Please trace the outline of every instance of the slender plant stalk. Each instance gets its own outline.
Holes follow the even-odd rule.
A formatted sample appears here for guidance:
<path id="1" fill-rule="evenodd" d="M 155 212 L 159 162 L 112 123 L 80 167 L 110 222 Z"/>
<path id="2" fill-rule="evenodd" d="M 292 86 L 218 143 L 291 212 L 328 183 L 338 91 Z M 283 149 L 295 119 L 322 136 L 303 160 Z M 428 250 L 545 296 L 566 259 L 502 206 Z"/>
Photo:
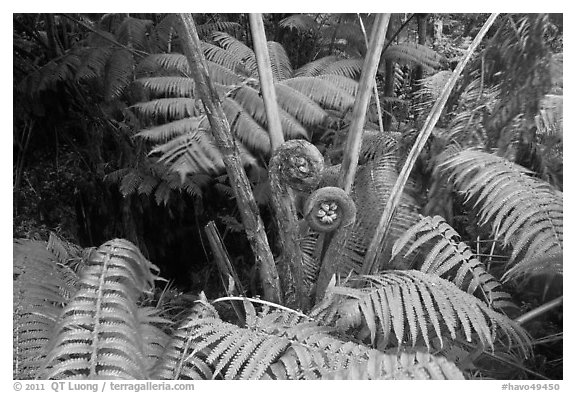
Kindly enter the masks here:
<path id="1" fill-rule="evenodd" d="M 308 301 L 304 292 L 303 265 L 303 258 L 301 249 L 298 242 L 298 218 L 293 195 L 291 191 L 279 184 L 279 179 L 276 173 L 270 173 L 270 178 L 272 193 L 271 199 L 275 214 L 275 221 L 277 225 L 282 253 L 278 261 L 278 269 L 280 273 L 280 283 L 283 293 L 294 293 L 295 299 L 283 299 L 290 305 L 294 301 L 294 306 L 304 309 L 308 309 Z M 273 153 L 284 141 L 278 109 L 274 84 L 264 27 L 261 14 L 255 13 L 249 15 L 250 25 L 260 80 L 260 87 L 263 97 L 268 121 L 271 144 L 271 149 Z"/>
<path id="2" fill-rule="evenodd" d="M 526 313 L 515 319 L 518 324 L 523 324 L 559 306 L 563 303 L 563 296 L 561 296 L 536 308 Z"/>
<path id="3" fill-rule="evenodd" d="M 366 112 L 371 94 L 371 84 L 375 82 L 375 77 L 383 48 L 390 18 L 390 14 L 377 14 L 372 30 L 366 58 L 363 67 L 357 96 L 354 104 L 352 121 L 348 135 L 339 177 L 339 186 L 348 193 L 351 191 L 357 168 L 361 145 Z M 334 237 L 334 232 L 319 235 L 316 247 L 317 252 L 320 256 L 321 264 L 319 277 L 330 277 L 333 273 L 332 261 L 324 261 L 324 255 Z M 319 279 L 315 299 L 320 300 L 324 294 L 323 280 Z"/>
<path id="4" fill-rule="evenodd" d="M 249 13 L 250 28 L 252 36 L 254 51 L 256 55 L 257 64 L 260 82 L 260 86 L 268 122 L 268 129 L 271 141 L 271 152 L 284 142 L 284 138 L 278 109 L 273 77 L 271 69 L 271 64 L 267 46 L 267 42 L 261 13 Z"/>
<path id="5" fill-rule="evenodd" d="M 366 112 L 371 93 L 371 86 L 374 81 L 385 40 L 385 36 L 390 18 L 390 14 L 378 14 L 371 33 L 370 44 L 363 67 L 358 91 L 353 110 L 352 120 L 347 140 L 340 172 L 339 175 L 339 186 L 348 193 L 351 191 L 358 164 L 359 153 L 361 146 L 363 130 L 366 116 Z"/>
<path id="6" fill-rule="evenodd" d="M 384 132 L 384 128 L 382 118 L 382 112 L 381 105 L 378 92 L 378 88 L 375 74 L 373 85 L 373 90 L 377 108 L 379 128 L 380 132 Z M 362 32 L 364 37 L 365 44 L 368 51 L 369 46 L 369 42 L 364 24 L 360 14 L 358 13 L 357 15 Z"/>
<path id="7" fill-rule="evenodd" d="M 217 145 L 222 155 L 246 233 L 257 263 L 266 299 L 277 303 L 281 302 L 281 295 L 278 275 L 263 223 L 247 177 L 240 158 L 239 150 L 232 136 L 228 122 L 222 108 L 220 99 L 210 79 L 205 59 L 202 53 L 200 42 L 191 14 L 178 14 L 180 21 L 177 26 L 182 45 L 195 81 L 195 89 L 202 101 Z"/>
<path id="8" fill-rule="evenodd" d="M 399 202 L 410 173 L 416 161 L 439 118 L 451 92 L 455 85 L 458 78 L 477 47 L 499 14 L 493 12 L 485 23 L 469 47 L 465 55 L 460 61 L 436 102 L 427 118 L 423 127 L 410 152 L 395 184 L 383 212 L 378 226 L 368 249 L 362 268 L 362 274 L 370 274 L 377 270 L 378 266 L 376 262 L 384 247 L 384 240 L 388 232 L 393 215 Z"/>

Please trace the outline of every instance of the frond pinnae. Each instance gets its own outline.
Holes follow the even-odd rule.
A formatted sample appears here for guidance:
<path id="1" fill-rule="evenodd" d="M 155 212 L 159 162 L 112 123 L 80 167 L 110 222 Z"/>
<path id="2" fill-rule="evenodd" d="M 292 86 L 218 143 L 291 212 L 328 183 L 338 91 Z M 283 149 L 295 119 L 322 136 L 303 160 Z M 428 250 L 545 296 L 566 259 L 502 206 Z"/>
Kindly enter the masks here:
<path id="1" fill-rule="evenodd" d="M 378 380 L 382 379 L 391 380 L 462 380 L 466 378 L 456 365 L 442 356 L 434 356 L 429 353 L 420 351 L 402 351 L 396 354 L 376 352 L 370 355 L 368 361 L 356 362 L 346 368 L 325 374 L 322 379 L 337 380 Z"/>
<path id="2" fill-rule="evenodd" d="M 480 151 L 463 150 L 440 164 L 441 170 L 448 174 L 448 178 L 459 192 L 466 196 L 466 202 L 474 201 L 474 207 L 479 207 L 479 224 L 491 223 L 495 238 L 501 238 L 504 244 L 512 246 L 512 253 L 509 263 L 528 263 L 532 260 L 563 254 L 563 194 L 546 183 L 531 176 L 528 170 L 501 157 Z"/>
<path id="3" fill-rule="evenodd" d="M 137 248 L 126 240 L 116 239 L 106 243 L 94 251 L 82 271 L 80 277 L 79 289 L 64 309 L 56 327 L 53 341 L 46 356 L 45 363 L 39 374 L 43 379 L 95 378 L 101 377 L 112 378 L 143 379 L 148 378 L 148 370 L 150 366 L 146 352 L 137 302 L 143 293 L 151 290 L 156 276 L 157 268 L 143 257 Z"/>
<path id="4" fill-rule="evenodd" d="M 408 255 L 423 248 L 426 244 L 429 249 L 420 267 L 420 271 L 446 278 L 470 294 L 476 294 L 490 306 L 498 309 L 513 305 L 510 301 L 510 295 L 502 290 L 501 285 L 496 278 L 489 273 L 483 263 L 478 260 L 467 245 L 460 241 L 460 236 L 441 216 L 424 217 L 395 242 L 392 252 L 393 257 L 397 255 L 403 250 L 408 248 L 404 255 Z"/>
<path id="5" fill-rule="evenodd" d="M 326 108 L 338 110 L 343 112 L 351 109 L 354 103 L 354 97 L 343 90 L 337 87 L 328 81 L 319 78 L 309 77 L 297 77 L 282 81 L 281 83 L 299 91 L 321 105 Z"/>
<path id="6" fill-rule="evenodd" d="M 288 55 L 285 50 L 283 46 L 279 43 L 274 41 L 268 41 L 267 44 L 271 65 L 272 73 L 275 81 L 278 81 L 290 78 L 292 77 L 293 71 Z"/>
<path id="7" fill-rule="evenodd" d="M 333 286 L 329 288 L 325 297 L 309 315 L 314 318 L 332 324 L 345 332 L 350 328 L 357 330 L 362 326 L 368 329 L 371 343 L 378 343 L 378 348 L 385 348 L 391 345 L 421 345 L 420 336 L 427 348 L 431 347 L 432 339 L 438 339 L 442 347 L 443 337 L 449 334 L 453 340 L 463 334 L 467 342 L 475 342 L 484 347 L 493 349 L 497 338 L 495 332 L 505 337 L 508 345 L 518 345 L 526 355 L 529 351 L 529 336 L 520 326 L 506 316 L 495 311 L 477 298 L 462 291 L 452 283 L 437 276 L 414 270 L 406 271 L 391 271 L 371 276 L 364 276 L 357 278 L 366 286 L 362 288 L 352 288 L 345 286 Z"/>
<path id="8" fill-rule="evenodd" d="M 21 239 L 13 242 L 13 309 L 14 351 L 14 379 L 30 379 L 35 378 L 46 356 L 46 351 L 49 346 L 58 317 L 74 292 L 78 289 L 78 277 L 71 269 L 58 260 L 65 255 L 69 255 L 67 251 L 59 253 L 60 257 L 47 249 L 47 242 Z"/>

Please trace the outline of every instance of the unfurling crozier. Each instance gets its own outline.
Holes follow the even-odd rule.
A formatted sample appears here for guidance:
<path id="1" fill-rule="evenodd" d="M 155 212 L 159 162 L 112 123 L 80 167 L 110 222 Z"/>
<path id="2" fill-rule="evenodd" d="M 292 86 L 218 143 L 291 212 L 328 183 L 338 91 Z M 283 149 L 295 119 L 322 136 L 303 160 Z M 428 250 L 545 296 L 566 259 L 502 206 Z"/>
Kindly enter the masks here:
<path id="1" fill-rule="evenodd" d="M 311 228 L 319 232 L 331 232 L 342 226 L 346 226 L 354 222 L 356 214 L 356 208 L 352 199 L 343 189 L 336 187 L 323 187 L 312 193 L 308 198 L 305 204 L 303 213 L 306 220 Z"/>

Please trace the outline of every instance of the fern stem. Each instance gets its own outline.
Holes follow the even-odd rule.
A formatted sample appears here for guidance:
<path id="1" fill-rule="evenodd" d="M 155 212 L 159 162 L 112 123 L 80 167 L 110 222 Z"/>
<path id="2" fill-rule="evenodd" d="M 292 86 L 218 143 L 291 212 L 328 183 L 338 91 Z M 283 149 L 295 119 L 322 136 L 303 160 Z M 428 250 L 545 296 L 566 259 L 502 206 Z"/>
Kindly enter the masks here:
<path id="1" fill-rule="evenodd" d="M 359 93 L 355 100 L 352 121 L 348 135 L 343 159 L 339 176 L 339 186 L 349 193 L 351 190 L 357 168 L 362 139 L 363 129 L 366 116 L 366 111 L 371 93 L 371 85 L 375 79 L 375 76 L 384 44 L 385 36 L 390 18 L 390 14 L 378 14 L 372 30 L 367 56 L 364 62 L 362 73 L 359 86 Z"/>
<path id="2" fill-rule="evenodd" d="M 281 295 L 278 274 L 262 220 L 249 182 L 241 161 L 238 147 L 233 138 L 217 92 L 211 82 L 199 39 L 193 19 L 191 14 L 178 14 L 180 21 L 177 25 L 183 48 L 193 75 L 199 95 L 202 101 L 211 126 L 213 136 L 222 155 L 247 236 L 258 265 L 266 299 L 277 302 L 281 301 Z"/>
<path id="3" fill-rule="evenodd" d="M 314 319 L 305 314 L 287 307 L 260 299 L 256 299 L 244 297 L 239 297 L 230 296 L 226 297 L 221 297 L 211 302 L 214 303 L 225 301 L 242 301 L 246 300 L 251 302 L 265 305 L 283 310 L 305 318 L 309 320 L 313 320 Z"/>
<path id="4" fill-rule="evenodd" d="M 268 51 L 266 38 L 261 13 L 250 13 L 249 16 L 250 27 L 257 64 L 260 83 L 260 87 L 263 99 L 268 122 L 268 130 L 270 135 L 271 145 L 271 151 L 274 151 L 278 146 L 284 142 L 284 138 L 278 109 L 273 77 L 271 67 L 270 57 Z"/>
<path id="5" fill-rule="evenodd" d="M 384 240 L 388 232 L 393 215 L 399 202 L 410 173 L 427 140 L 440 117 L 442 111 L 459 76 L 470 59 L 475 50 L 497 17 L 498 13 L 492 13 L 481 29 L 468 49 L 465 56 L 461 60 L 448 81 L 427 118 L 424 125 L 411 150 L 392 190 L 373 238 L 368 249 L 362 268 L 362 274 L 370 274 L 378 268 L 376 261 L 381 254 L 384 246 Z"/>
<path id="6" fill-rule="evenodd" d="M 537 317 L 563 304 L 563 296 L 561 296 L 536 308 L 526 313 L 515 319 L 518 324 L 524 324 Z"/>
<path id="7" fill-rule="evenodd" d="M 376 104 L 378 116 L 378 121 L 380 132 L 384 132 L 384 127 L 382 117 L 382 112 L 381 105 L 378 92 L 378 88 L 376 78 L 376 76 L 374 76 L 373 88 Z M 369 47 L 369 43 L 365 27 L 362 19 L 360 13 L 357 14 L 360 26 L 364 37 L 366 48 L 368 51 Z"/>

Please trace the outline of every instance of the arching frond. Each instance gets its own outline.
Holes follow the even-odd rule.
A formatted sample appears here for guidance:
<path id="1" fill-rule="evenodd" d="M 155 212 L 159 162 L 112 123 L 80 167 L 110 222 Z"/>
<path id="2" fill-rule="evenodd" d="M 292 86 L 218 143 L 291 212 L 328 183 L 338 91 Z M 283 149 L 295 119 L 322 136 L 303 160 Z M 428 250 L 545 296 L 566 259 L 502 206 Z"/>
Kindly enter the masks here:
<path id="1" fill-rule="evenodd" d="M 501 238 L 504 244 L 512 246 L 511 264 L 520 258 L 520 263 L 526 263 L 531 260 L 562 254 L 563 250 L 563 193 L 553 189 L 546 183 L 531 176 L 528 170 L 505 159 L 482 151 L 465 150 L 458 153 L 441 164 L 440 168 L 446 172 L 457 190 L 466 196 L 466 201 L 473 202 L 480 210 L 479 223 L 491 223 L 495 238 Z"/>
<path id="2" fill-rule="evenodd" d="M 436 51 L 424 45 L 406 42 L 406 43 L 392 45 L 383 52 L 383 58 L 392 60 L 399 63 L 404 64 L 408 63 L 420 65 L 430 70 L 439 68 L 441 64 L 442 58 Z"/>
<path id="3" fill-rule="evenodd" d="M 226 33 L 222 32 L 215 32 L 212 39 L 219 44 L 224 49 L 238 62 L 239 62 L 245 66 L 251 76 L 257 77 L 257 65 L 254 52 L 242 42 Z M 213 61 L 218 62 L 212 59 L 209 59 Z M 210 57 L 206 54 L 208 59 Z"/>
<path id="4" fill-rule="evenodd" d="M 132 52 L 125 49 L 116 49 L 111 55 L 107 64 L 104 85 L 105 96 L 108 99 L 113 99 L 118 97 L 122 94 L 124 90 L 133 79 L 135 63 Z"/>
<path id="5" fill-rule="evenodd" d="M 202 122 L 206 122 L 205 116 L 200 117 L 188 117 L 144 130 L 135 135 L 153 142 L 164 142 L 176 136 L 196 132 L 199 128 Z"/>
<path id="6" fill-rule="evenodd" d="M 268 127 L 268 119 L 265 110 L 263 99 L 256 90 L 248 86 L 242 86 L 241 88 L 237 89 L 233 99 L 240 104 L 246 111 L 255 120 L 264 127 Z M 281 108 L 278 108 L 282 127 L 284 135 L 292 138 L 297 136 L 306 137 L 308 136 L 307 132 L 297 120 Z"/>
<path id="7" fill-rule="evenodd" d="M 166 162 L 175 172 L 179 173 L 182 179 L 188 174 L 199 173 L 217 174 L 221 172 L 224 166 L 220 153 L 211 135 L 201 128 L 195 131 L 180 135 L 161 145 L 157 145 L 150 154 L 160 154 L 160 161 Z"/>
<path id="8" fill-rule="evenodd" d="M 278 102 L 282 109 L 294 116 L 298 121 L 307 126 L 313 126 L 322 124 L 325 120 L 327 116 L 326 112 L 315 102 L 303 94 L 287 85 L 277 83 L 275 86 Z"/>
<path id="9" fill-rule="evenodd" d="M 287 17 L 281 20 L 278 24 L 282 27 L 291 29 L 295 29 L 301 32 L 307 32 L 318 28 L 318 24 L 315 19 L 310 16 L 306 14 L 296 14 Z"/>
<path id="10" fill-rule="evenodd" d="M 164 77 L 141 78 L 136 81 L 148 89 L 156 95 L 165 96 L 188 97 L 192 98 L 195 84 L 193 79 L 185 77 L 164 76 Z"/>
<path id="11" fill-rule="evenodd" d="M 226 32 L 228 33 L 232 33 L 241 29 L 241 25 L 237 22 L 223 21 L 214 21 L 216 22 L 205 23 L 197 26 L 197 30 L 200 37 L 208 37 L 212 33 L 216 31 Z"/>
<path id="12" fill-rule="evenodd" d="M 354 97 L 342 90 L 336 87 L 328 81 L 312 77 L 297 77 L 282 81 L 280 83 L 288 86 L 306 95 L 324 107 L 341 111 L 345 111 L 351 109 L 354 103 Z"/>
<path id="13" fill-rule="evenodd" d="M 230 70 L 248 76 L 253 76 L 252 72 L 246 68 L 241 58 L 238 57 L 233 53 L 225 49 L 213 44 L 203 42 L 201 43 L 204 53 L 207 60 L 217 64 Z"/>
<path id="14" fill-rule="evenodd" d="M 152 70 L 154 71 L 160 68 L 172 73 L 179 75 L 191 75 L 187 59 L 184 54 L 176 53 L 159 53 L 157 54 L 150 54 L 139 63 L 138 67 L 143 70 Z"/>
<path id="15" fill-rule="evenodd" d="M 113 52 L 112 48 L 105 47 L 95 48 L 89 47 L 91 48 L 86 48 L 85 54 L 81 58 L 81 62 L 76 71 L 75 77 L 77 81 L 88 79 L 102 77 L 105 71 L 105 67 L 112 52 Z"/>
<path id="16" fill-rule="evenodd" d="M 321 79 L 327 81 L 331 83 L 338 88 L 355 97 L 358 91 L 359 83 L 353 79 L 344 76 L 333 74 L 322 74 L 316 78 Z"/>
<path id="17" fill-rule="evenodd" d="M 182 119 L 186 117 L 192 117 L 199 116 L 201 113 L 198 103 L 195 99 L 178 97 L 179 98 L 164 98 L 138 103 L 132 106 L 139 113 L 148 118 L 156 118 L 172 120 L 177 119 Z"/>
<path id="18" fill-rule="evenodd" d="M 330 65 L 342 59 L 341 57 L 333 55 L 329 56 L 325 56 L 307 63 L 295 71 L 294 74 L 295 77 L 311 77 L 321 75 L 326 68 Z"/>
<path id="19" fill-rule="evenodd" d="M 517 324 L 506 316 L 495 311 L 478 299 L 462 291 L 453 284 L 437 276 L 413 270 L 407 271 L 391 271 L 376 275 L 358 278 L 365 284 L 363 288 L 353 288 L 342 286 L 329 287 L 325 298 L 309 315 L 334 324 L 342 330 L 364 326 L 369 330 L 371 343 L 378 343 L 378 347 L 386 347 L 391 343 L 401 346 L 425 344 L 430 349 L 433 338 L 437 338 L 443 346 L 443 338 L 449 335 L 453 340 L 463 334 L 467 341 L 493 349 L 496 340 L 495 331 L 506 338 L 508 346 L 519 345 L 526 354 L 529 352 L 529 338 L 526 332 Z"/>
<path id="20" fill-rule="evenodd" d="M 151 20 L 135 18 L 128 16 L 120 24 L 115 32 L 118 42 L 127 46 L 142 50 L 147 50 L 149 46 L 148 41 L 148 36 L 153 24 Z"/>
<path id="21" fill-rule="evenodd" d="M 236 121 L 236 126 L 231 130 L 236 137 L 250 148 L 266 153 L 270 152 L 270 137 L 266 129 L 265 129 L 257 122 L 253 118 L 238 102 L 230 98 L 226 98 L 223 102 L 222 107 L 231 127 Z"/>
<path id="22" fill-rule="evenodd" d="M 364 60 L 360 58 L 355 58 L 351 59 L 342 59 L 332 63 L 328 65 L 323 69 L 322 74 L 331 74 L 343 76 L 353 79 L 357 79 L 360 76 L 364 62 Z"/>
<path id="23" fill-rule="evenodd" d="M 279 43 L 274 41 L 268 41 L 267 44 L 271 66 L 272 73 L 275 81 L 278 81 L 286 79 L 291 78 L 293 73 L 292 67 L 287 53 L 283 46 Z"/>
<path id="24" fill-rule="evenodd" d="M 14 379 L 34 379 L 46 355 L 46 350 L 50 342 L 56 322 L 63 308 L 68 302 L 71 296 L 77 290 L 78 280 L 76 275 L 70 268 L 59 262 L 58 256 L 48 250 L 46 242 L 30 240 L 14 240 L 13 247 L 13 299 Z"/>
<path id="25" fill-rule="evenodd" d="M 510 295 L 502 291 L 501 284 L 486 269 L 483 263 L 476 259 L 467 245 L 460 241 L 460 235 L 440 216 L 434 217 L 422 217 L 422 220 L 411 228 L 395 242 L 392 253 L 394 257 L 404 249 L 408 247 L 405 256 L 427 245 L 429 249 L 420 267 L 420 271 L 440 276 L 452 282 L 470 294 L 475 294 L 490 306 L 498 309 L 513 305 L 510 301 Z"/>
<path id="26" fill-rule="evenodd" d="M 378 352 L 361 345 L 339 340 L 331 335 L 334 329 L 311 322 L 302 322 L 291 313 L 278 311 L 266 312 L 257 316 L 252 305 L 246 305 L 247 325 L 244 329 L 223 321 L 219 317 L 189 318 L 184 328 L 189 329 L 185 337 L 176 343 L 179 347 L 178 358 L 194 363 L 196 370 L 207 364 L 214 378 L 233 379 L 316 379 L 334 370 L 344 368 L 359 360 L 367 360 L 369 354 Z M 184 366 L 186 363 L 173 361 L 173 364 Z M 185 370 L 183 366 L 177 370 Z"/>
<path id="27" fill-rule="evenodd" d="M 336 380 L 377 380 L 381 379 L 406 380 L 463 380 L 465 377 L 455 364 L 441 356 L 435 356 L 426 352 L 418 351 L 402 351 L 396 354 L 386 354 L 380 353 L 370 354 L 369 360 L 362 362 L 357 362 L 344 369 L 328 373 L 323 376 L 323 379 Z"/>
<path id="28" fill-rule="evenodd" d="M 135 246 L 124 240 L 116 239 L 106 243 L 94 251 L 80 275 L 80 287 L 63 311 L 55 332 L 54 339 L 46 356 L 45 363 L 38 376 L 46 379 L 94 378 L 98 377 L 140 379 L 147 378 L 149 365 L 142 334 L 140 317 L 136 303 L 142 293 L 151 289 L 155 278 L 154 272 L 158 269 L 144 258 Z"/>

